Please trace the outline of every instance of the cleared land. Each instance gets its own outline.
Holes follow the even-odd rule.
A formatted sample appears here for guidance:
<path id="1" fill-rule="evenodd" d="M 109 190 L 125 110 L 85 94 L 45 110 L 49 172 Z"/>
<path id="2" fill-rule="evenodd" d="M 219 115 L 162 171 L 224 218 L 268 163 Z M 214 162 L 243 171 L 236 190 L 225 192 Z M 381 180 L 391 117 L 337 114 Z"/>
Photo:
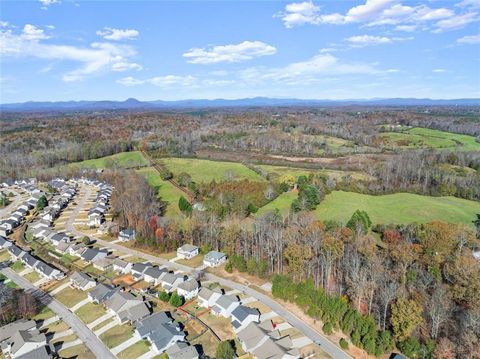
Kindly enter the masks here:
<path id="1" fill-rule="evenodd" d="M 441 149 L 463 151 L 480 151 L 480 143 L 475 141 L 475 137 L 471 136 L 452 133 L 443 131 L 424 128 L 412 128 L 410 129 L 403 129 L 399 132 L 387 132 L 380 135 L 379 137 L 382 143 L 388 148 L 404 148 L 408 149 L 423 148 Z"/>
<path id="2" fill-rule="evenodd" d="M 165 165 L 174 175 L 174 176 L 184 172 L 189 174 L 195 182 L 199 183 L 203 182 L 208 183 L 214 180 L 218 182 L 228 179 L 238 180 L 247 179 L 254 181 L 265 181 L 263 177 L 262 177 L 252 170 L 239 163 L 229 162 L 214 161 L 198 159 L 174 158 L 163 158 L 161 160 Z"/>
<path id="3" fill-rule="evenodd" d="M 279 177 L 283 175 L 291 175 L 296 178 L 297 177 L 303 175 L 307 176 L 311 173 L 318 174 L 324 174 L 328 176 L 333 179 L 339 179 L 345 176 L 350 175 L 352 178 L 360 180 L 368 180 L 369 176 L 363 173 L 359 172 L 352 171 L 330 170 L 325 169 L 319 170 L 286 166 L 262 165 L 255 165 L 259 168 L 276 177 Z"/>
<path id="4" fill-rule="evenodd" d="M 259 209 L 255 216 L 261 216 L 269 212 L 273 212 L 278 209 L 282 216 L 287 216 L 289 212 L 293 200 L 297 198 L 298 194 L 299 193 L 291 191 L 292 192 L 285 192 L 281 194 L 275 199 Z"/>
<path id="5" fill-rule="evenodd" d="M 181 190 L 171 184 L 170 182 L 162 180 L 158 172 L 152 167 L 148 167 L 137 170 L 140 175 L 144 176 L 150 186 L 156 190 L 158 196 L 164 201 L 168 203 L 167 207 L 166 216 L 170 217 L 174 217 L 180 215 L 181 213 L 178 207 L 178 202 L 181 196 L 185 195 Z"/>
<path id="6" fill-rule="evenodd" d="M 480 202 L 471 201 L 452 197 L 435 197 L 425 196 L 407 193 L 399 193 L 388 195 L 375 196 L 360 194 L 351 192 L 335 191 L 326 196 L 325 200 L 319 205 L 315 211 L 319 218 L 323 220 L 335 220 L 346 222 L 351 216 L 356 209 L 364 210 L 368 213 L 373 223 L 390 223 L 405 224 L 414 222 L 423 223 L 435 220 L 445 221 L 451 223 L 463 223 L 471 226 L 476 213 L 480 213 Z"/>
<path id="7" fill-rule="evenodd" d="M 117 346 L 132 337 L 133 333 L 132 327 L 128 325 L 117 325 L 100 335 L 100 338 L 108 348 L 113 348 Z"/>
<path id="8" fill-rule="evenodd" d="M 141 167 L 148 166 L 148 162 L 143 156 L 140 151 L 134 151 L 130 152 L 124 152 L 109 156 L 103 157 L 96 159 L 86 160 L 81 162 L 77 162 L 70 165 L 71 166 L 77 166 L 83 168 L 89 168 L 100 169 L 118 167 L 124 168 L 128 168 Z"/>

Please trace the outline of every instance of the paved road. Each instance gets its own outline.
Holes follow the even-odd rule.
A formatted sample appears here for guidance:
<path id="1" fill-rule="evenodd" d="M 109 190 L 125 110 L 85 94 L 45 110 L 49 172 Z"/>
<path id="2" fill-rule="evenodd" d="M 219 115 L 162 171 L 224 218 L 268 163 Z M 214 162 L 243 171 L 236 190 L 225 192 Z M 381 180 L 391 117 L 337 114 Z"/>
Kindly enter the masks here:
<path id="1" fill-rule="evenodd" d="M 327 354 L 336 359 L 351 359 L 352 357 L 303 321 L 274 300 L 267 296 L 251 288 L 233 281 L 216 276 L 212 274 L 206 273 L 205 275 L 207 280 L 217 282 L 224 286 L 244 292 L 248 295 L 255 298 L 269 307 L 293 326 L 301 331 L 309 338 L 320 346 Z M 147 260 L 153 263 L 164 265 L 175 269 L 179 269 L 188 272 L 192 271 L 191 267 L 168 261 L 164 259 L 133 249 L 125 247 L 121 245 L 102 240 L 93 236 L 89 236 L 100 244 Z M 86 192 L 80 200 L 76 209 L 72 211 L 71 216 L 66 224 L 66 229 L 76 235 L 83 236 L 84 234 L 78 231 L 73 228 L 73 223 L 76 217 L 84 205 L 92 189 L 88 187 Z"/>
<path id="2" fill-rule="evenodd" d="M 40 300 L 44 304 L 46 305 L 62 319 L 76 334 L 81 340 L 90 350 L 94 354 L 96 358 L 109 359 L 114 359 L 115 357 L 109 350 L 100 340 L 76 315 L 72 313 L 62 304 L 47 293 L 35 287 L 25 279 L 9 268 L 4 268 L 0 271 L 8 278 Z"/>

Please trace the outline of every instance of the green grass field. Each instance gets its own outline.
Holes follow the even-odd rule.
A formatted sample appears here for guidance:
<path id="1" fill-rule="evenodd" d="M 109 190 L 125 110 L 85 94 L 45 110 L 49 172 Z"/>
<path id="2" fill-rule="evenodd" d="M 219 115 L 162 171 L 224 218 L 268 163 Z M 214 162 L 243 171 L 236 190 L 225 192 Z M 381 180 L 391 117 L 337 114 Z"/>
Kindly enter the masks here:
<path id="1" fill-rule="evenodd" d="M 298 193 L 294 192 L 284 192 L 275 199 L 259 209 L 255 216 L 260 216 L 266 214 L 266 213 L 275 211 L 275 208 L 279 210 L 282 216 L 287 216 L 289 212 L 292 201 L 298 197 Z"/>
<path id="2" fill-rule="evenodd" d="M 452 223 L 462 223 L 473 226 L 472 222 L 476 213 L 480 213 L 480 202 L 471 201 L 452 197 L 434 197 L 405 193 L 399 193 L 388 195 L 375 196 L 341 191 L 335 191 L 326 196 L 325 200 L 319 205 L 315 211 L 319 218 L 323 220 L 338 220 L 344 222 L 348 221 L 354 211 L 358 209 L 366 211 L 369 215 L 373 223 L 383 224 L 388 223 L 405 224 L 414 222 L 423 223 L 436 220 Z"/>
<path id="3" fill-rule="evenodd" d="M 87 168 L 100 169 L 116 167 L 124 168 L 141 167 L 148 166 L 148 161 L 144 157 L 140 151 L 134 151 L 130 152 L 124 152 L 120 153 L 110 156 L 103 157 L 96 159 L 87 160 L 70 164 L 72 166 L 77 166 L 83 168 Z"/>
<path id="4" fill-rule="evenodd" d="M 332 170 L 328 170 L 326 169 L 320 170 L 301 168 L 286 166 L 262 165 L 257 165 L 255 166 L 269 173 L 276 177 L 279 177 L 283 175 L 291 175 L 297 177 L 303 175 L 307 176 L 311 173 L 318 174 L 322 173 L 327 175 L 333 179 L 338 179 L 348 175 L 352 176 L 352 178 L 360 180 L 368 180 L 369 176 L 361 172 L 350 171 Z"/>
<path id="5" fill-rule="evenodd" d="M 386 147 L 391 149 L 398 148 L 412 149 L 421 148 L 426 148 L 463 151 L 480 151 L 480 143 L 475 141 L 475 138 L 472 136 L 457 134 L 443 131 L 424 128 L 413 128 L 403 130 L 400 132 L 390 132 L 382 133 L 380 137 Z"/>
<path id="6" fill-rule="evenodd" d="M 151 187 L 155 188 L 159 197 L 164 201 L 168 203 L 167 209 L 166 216 L 171 217 L 175 217 L 181 214 L 178 205 L 179 198 L 183 195 L 183 192 L 171 184 L 170 182 L 162 180 L 158 172 L 152 167 L 145 167 L 147 168 L 138 169 L 137 171 L 140 175 L 144 176 Z"/>
<path id="7" fill-rule="evenodd" d="M 248 179 L 254 181 L 265 181 L 265 179 L 250 169 L 240 163 L 214 161 L 198 159 L 172 158 L 165 158 L 161 160 L 170 171 L 175 175 L 185 172 L 189 174 L 195 182 L 200 183 L 202 182 L 207 183 L 213 180 L 217 181 L 222 181 L 228 178 L 232 178 L 236 180 Z"/>

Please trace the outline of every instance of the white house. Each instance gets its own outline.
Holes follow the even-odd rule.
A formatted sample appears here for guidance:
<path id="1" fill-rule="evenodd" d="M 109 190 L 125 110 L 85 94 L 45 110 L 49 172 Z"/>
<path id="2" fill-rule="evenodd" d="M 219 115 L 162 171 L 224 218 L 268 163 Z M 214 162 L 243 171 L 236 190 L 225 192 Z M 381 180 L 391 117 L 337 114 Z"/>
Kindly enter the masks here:
<path id="1" fill-rule="evenodd" d="M 204 257 L 203 261 L 204 265 L 211 267 L 216 267 L 220 265 L 226 261 L 226 256 L 224 253 L 216 251 L 211 251 Z"/>
<path id="2" fill-rule="evenodd" d="M 70 277 L 70 283 L 72 287 L 85 291 L 91 288 L 94 288 L 97 284 L 95 280 L 86 274 L 82 272 L 74 272 Z"/>
<path id="3" fill-rule="evenodd" d="M 149 283 L 156 286 L 156 285 L 160 284 L 161 279 L 167 272 L 166 268 L 151 267 L 146 269 L 146 270 L 143 274 L 144 280 Z"/>
<path id="4" fill-rule="evenodd" d="M 235 331 L 238 332 L 244 328 L 252 322 L 258 323 L 260 320 L 260 313 L 257 308 L 253 308 L 247 307 L 243 305 L 240 305 L 232 311 L 231 316 L 232 321 L 232 325 Z"/>
<path id="5" fill-rule="evenodd" d="M 112 262 L 113 269 L 115 272 L 124 273 L 122 274 L 130 273 L 133 263 L 129 262 L 127 262 L 119 258 L 117 258 Z"/>
<path id="6" fill-rule="evenodd" d="M 237 297 L 229 295 L 221 295 L 217 300 L 215 304 L 213 305 L 212 310 L 212 314 L 225 317 L 226 318 L 230 318 L 231 314 L 240 304 Z"/>
<path id="7" fill-rule="evenodd" d="M 187 301 L 193 298 L 198 295 L 199 290 L 199 286 L 197 281 L 194 279 L 190 279 L 185 281 L 178 284 L 177 289 L 177 293 L 185 298 L 186 302 Z"/>
<path id="8" fill-rule="evenodd" d="M 181 282 L 183 282 L 185 279 L 183 275 L 179 275 L 172 273 L 166 273 L 160 280 L 161 287 L 167 292 L 173 292 Z"/>
<path id="9" fill-rule="evenodd" d="M 202 287 L 199 291 L 197 301 L 198 299 L 198 304 L 202 307 L 207 308 L 211 308 L 222 295 L 222 293 L 212 290 L 206 287 Z"/>
<path id="10" fill-rule="evenodd" d="M 135 230 L 131 229 L 124 229 L 120 231 L 118 235 L 118 239 L 122 241 L 127 241 L 134 240 L 136 235 L 135 232 Z"/>
<path id="11" fill-rule="evenodd" d="M 178 248 L 177 251 L 177 257 L 185 259 L 190 259 L 196 256 L 199 252 L 199 248 L 196 246 L 189 244 L 184 244 L 184 245 Z"/>

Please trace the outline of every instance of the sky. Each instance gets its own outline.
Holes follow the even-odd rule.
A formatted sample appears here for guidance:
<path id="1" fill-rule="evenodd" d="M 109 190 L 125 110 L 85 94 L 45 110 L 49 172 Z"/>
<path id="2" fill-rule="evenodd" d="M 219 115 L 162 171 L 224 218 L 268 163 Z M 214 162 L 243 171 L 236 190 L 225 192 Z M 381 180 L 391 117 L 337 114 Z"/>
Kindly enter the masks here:
<path id="1" fill-rule="evenodd" d="M 353 99 L 399 97 L 410 98 L 480 98 L 480 0 L 420 1 L 386 0 L 324 0 L 299 2 L 269 1 L 138 1 L 20 0 L 0 2 L 0 103 L 35 101 L 98 100 L 124 100 L 128 98 L 143 100 L 163 100 L 265 97 L 316 99 Z"/>

